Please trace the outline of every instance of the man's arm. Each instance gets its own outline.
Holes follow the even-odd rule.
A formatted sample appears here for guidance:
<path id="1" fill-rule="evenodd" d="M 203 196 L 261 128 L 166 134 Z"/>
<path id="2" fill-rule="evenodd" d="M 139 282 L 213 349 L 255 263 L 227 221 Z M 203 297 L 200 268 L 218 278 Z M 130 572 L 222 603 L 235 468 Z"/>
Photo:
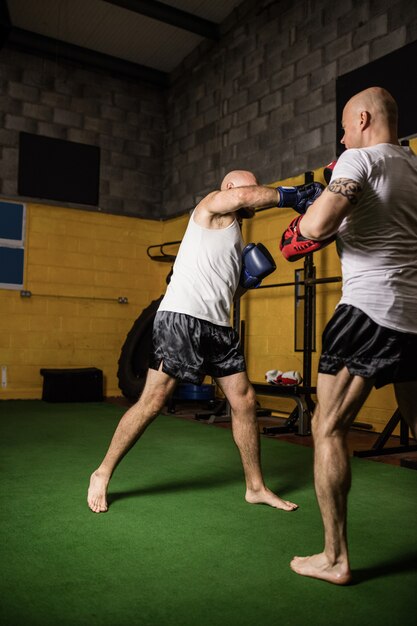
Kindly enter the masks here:
<path id="1" fill-rule="evenodd" d="M 244 217 L 249 218 L 255 216 L 255 207 L 273 207 L 278 205 L 278 194 L 277 190 L 266 186 L 250 185 L 211 192 L 196 206 L 194 214 L 195 221 L 205 228 L 219 227 L 223 228 L 228 226 L 235 218 L 235 214 L 240 210 L 244 210 Z"/>
<path id="2" fill-rule="evenodd" d="M 332 181 L 308 209 L 299 225 L 299 229 L 302 236 L 312 240 L 319 241 L 327 239 L 336 233 L 340 225 L 353 206 L 358 202 L 362 189 L 360 184 L 348 178 L 339 178 Z"/>
<path id="3" fill-rule="evenodd" d="M 211 192 L 196 206 L 197 211 L 205 211 L 214 215 L 233 213 L 242 208 L 273 207 L 278 205 L 279 198 L 279 194 L 276 189 L 264 186 L 251 185 L 251 186 L 234 187 L 230 189 Z"/>

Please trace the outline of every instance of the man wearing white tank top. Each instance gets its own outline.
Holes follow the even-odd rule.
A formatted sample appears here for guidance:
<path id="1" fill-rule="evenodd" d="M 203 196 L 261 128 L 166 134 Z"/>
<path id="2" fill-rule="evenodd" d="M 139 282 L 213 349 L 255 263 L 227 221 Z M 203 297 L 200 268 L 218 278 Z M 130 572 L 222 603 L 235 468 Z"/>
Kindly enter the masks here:
<path id="1" fill-rule="evenodd" d="M 96 513 L 107 512 L 107 490 L 110 479 L 117 465 L 161 411 L 179 380 L 200 385 L 206 374 L 214 377 L 230 404 L 233 436 L 240 453 L 246 484 L 245 500 L 250 503 L 262 503 L 288 512 L 296 509 L 297 505 L 276 495 L 265 486 L 261 469 L 255 393 L 246 373 L 246 366 L 237 334 L 230 324 L 231 306 L 238 287 L 242 266 L 243 243 L 237 217 L 253 217 L 256 207 L 292 206 L 298 210 L 299 188 L 273 188 L 259 186 L 253 172 L 237 170 L 226 175 L 220 189 L 207 195 L 194 209 L 176 259 L 171 280 L 154 321 L 153 346 L 146 383 L 140 398 L 121 418 L 104 459 L 98 468 L 91 476 L 87 499 L 89 508 Z M 302 189 L 301 204 L 305 206 L 306 197 Z"/>
<path id="2" fill-rule="evenodd" d="M 336 584 L 348 584 L 351 579 L 346 530 L 347 500 L 351 480 L 349 458 L 346 439 L 349 428 L 371 390 L 392 383 L 401 414 L 417 437 L 417 158 L 408 147 L 400 147 L 397 136 L 397 106 L 391 95 L 382 88 L 372 87 L 352 97 L 344 107 L 342 123 L 344 130 L 342 142 L 348 148 L 338 159 L 328 186 L 298 223 L 301 236 L 317 241 L 325 241 L 335 235 L 342 268 L 343 286 L 341 299 L 332 318 L 324 330 L 317 386 L 318 402 L 312 422 L 315 451 L 314 472 L 316 492 L 324 525 L 325 539 L 323 552 L 312 556 L 294 558 L 290 565 L 296 573 L 324 580 Z"/>

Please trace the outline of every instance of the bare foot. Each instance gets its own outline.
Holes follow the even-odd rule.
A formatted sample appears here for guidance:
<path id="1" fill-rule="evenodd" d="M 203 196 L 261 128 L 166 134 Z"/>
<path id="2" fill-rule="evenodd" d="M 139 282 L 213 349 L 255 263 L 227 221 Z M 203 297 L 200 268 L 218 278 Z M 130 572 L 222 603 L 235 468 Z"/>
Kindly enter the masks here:
<path id="1" fill-rule="evenodd" d="M 247 489 L 245 498 L 248 503 L 255 504 L 265 504 L 270 506 L 276 508 L 287 511 L 292 511 L 297 509 L 298 505 L 294 503 L 282 499 L 267 488 L 265 486 L 262 490 L 258 491 L 251 490 Z"/>
<path id="2" fill-rule="evenodd" d="M 106 512 L 108 509 L 106 496 L 107 494 L 108 479 L 97 470 L 90 476 L 90 481 L 87 498 L 88 505 L 91 510 L 96 513 Z"/>
<path id="3" fill-rule="evenodd" d="M 301 575 L 321 579 L 334 584 L 341 585 L 345 585 L 351 583 L 351 571 L 347 562 L 341 562 L 331 563 L 325 553 L 322 553 L 307 557 L 294 557 L 290 564 L 291 569 L 295 572 Z"/>

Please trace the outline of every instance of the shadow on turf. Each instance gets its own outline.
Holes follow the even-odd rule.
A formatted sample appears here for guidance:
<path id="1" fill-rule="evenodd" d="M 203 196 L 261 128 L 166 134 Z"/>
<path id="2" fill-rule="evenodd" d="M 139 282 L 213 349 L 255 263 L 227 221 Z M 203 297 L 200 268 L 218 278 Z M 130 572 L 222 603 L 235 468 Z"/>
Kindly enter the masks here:
<path id="1" fill-rule="evenodd" d="M 372 579 L 408 572 L 416 572 L 417 552 L 412 552 L 401 556 L 393 557 L 385 562 L 381 563 L 369 568 L 357 569 L 353 570 L 353 580 L 351 584 L 359 584 Z"/>
<path id="2" fill-rule="evenodd" d="M 230 476 L 226 479 L 219 477 L 208 476 L 205 478 L 192 478 L 184 480 L 167 481 L 162 484 L 156 484 L 121 492 L 113 492 L 108 494 L 108 501 L 109 505 L 118 500 L 127 498 L 176 492 L 184 492 L 197 489 L 210 489 L 217 486 L 232 484 L 242 480 L 241 476 L 236 474 L 235 476 Z"/>
<path id="3" fill-rule="evenodd" d="M 244 480 L 241 473 L 229 473 L 227 477 L 221 476 L 194 477 L 192 477 L 182 480 L 177 480 L 141 487 L 127 491 L 113 492 L 109 493 L 107 497 L 109 506 L 116 501 L 128 498 L 176 492 L 184 492 L 196 490 L 203 490 L 235 484 L 241 483 L 243 492 L 244 488 Z M 301 486 L 299 481 L 291 481 L 294 485 L 285 480 L 285 484 L 280 484 L 279 488 L 274 486 L 273 490 L 278 493 L 282 497 L 289 497 L 289 493 L 294 489 Z"/>

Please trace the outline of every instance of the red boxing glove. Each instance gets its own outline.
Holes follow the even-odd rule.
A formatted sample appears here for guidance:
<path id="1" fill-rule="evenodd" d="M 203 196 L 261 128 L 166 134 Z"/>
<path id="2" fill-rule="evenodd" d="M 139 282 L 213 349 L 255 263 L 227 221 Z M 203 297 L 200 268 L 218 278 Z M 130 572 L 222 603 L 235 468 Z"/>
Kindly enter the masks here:
<path id="1" fill-rule="evenodd" d="M 333 170 L 337 162 L 337 160 L 335 160 L 326 165 L 323 171 L 323 175 L 327 185 L 329 184 L 332 176 Z"/>
<path id="2" fill-rule="evenodd" d="M 310 253 L 324 248 L 335 240 L 335 235 L 322 241 L 316 241 L 305 237 L 301 235 L 299 228 L 300 221 L 305 216 L 301 215 L 293 219 L 281 237 L 280 245 L 280 249 L 283 255 L 288 261 L 292 262 L 296 261 Z"/>

